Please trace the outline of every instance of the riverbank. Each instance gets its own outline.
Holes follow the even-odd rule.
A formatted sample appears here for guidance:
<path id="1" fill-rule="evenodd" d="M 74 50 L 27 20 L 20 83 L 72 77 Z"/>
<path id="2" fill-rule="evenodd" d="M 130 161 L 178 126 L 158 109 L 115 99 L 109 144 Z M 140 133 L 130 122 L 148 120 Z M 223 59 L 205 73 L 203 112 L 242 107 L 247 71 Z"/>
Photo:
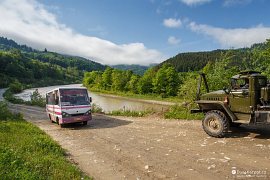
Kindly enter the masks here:
<path id="1" fill-rule="evenodd" d="M 182 103 L 184 102 L 184 100 L 177 97 L 171 97 L 163 98 L 161 97 L 157 94 L 136 94 L 128 92 L 119 92 L 111 91 L 99 90 L 91 88 L 86 88 L 91 92 L 93 92 L 99 94 L 105 95 L 109 97 L 117 97 L 130 98 L 134 100 L 138 100 L 142 102 L 154 103 L 162 105 L 172 105 Z"/>
<path id="2" fill-rule="evenodd" d="M 116 93 L 116 94 L 107 93 L 103 92 L 94 91 L 90 90 L 90 92 L 93 92 L 101 96 L 106 97 L 121 99 L 130 100 L 130 101 L 143 102 L 151 104 L 157 104 L 161 105 L 170 106 L 177 104 L 176 102 L 172 102 L 157 100 L 153 100 L 147 98 L 151 98 L 146 96 L 145 97 L 141 97 L 144 95 L 139 96 L 131 95 L 126 94 L 128 95 L 120 95 Z M 91 97 L 91 94 L 90 95 Z M 179 102 L 180 104 L 180 101 Z"/>

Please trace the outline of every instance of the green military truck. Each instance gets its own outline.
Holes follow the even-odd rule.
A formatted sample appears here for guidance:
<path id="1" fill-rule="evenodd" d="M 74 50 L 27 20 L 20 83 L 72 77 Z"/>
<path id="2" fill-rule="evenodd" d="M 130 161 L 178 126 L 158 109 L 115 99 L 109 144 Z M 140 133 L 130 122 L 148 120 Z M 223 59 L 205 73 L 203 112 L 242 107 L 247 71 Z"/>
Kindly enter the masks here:
<path id="1" fill-rule="evenodd" d="M 222 90 L 211 92 L 209 91 L 206 79 L 205 74 L 201 73 L 201 75 L 197 91 L 196 102 L 200 108 L 191 110 L 191 113 L 195 113 L 202 112 L 205 114 L 205 118 L 203 119 L 202 124 L 204 131 L 209 135 L 215 137 L 224 137 L 230 128 L 234 126 L 238 126 L 242 124 L 257 124 L 270 123 L 270 85 L 267 81 L 267 77 L 256 71 L 246 71 L 231 77 L 231 86 Z M 207 93 L 201 95 L 201 84 L 203 80 L 204 82 Z"/>

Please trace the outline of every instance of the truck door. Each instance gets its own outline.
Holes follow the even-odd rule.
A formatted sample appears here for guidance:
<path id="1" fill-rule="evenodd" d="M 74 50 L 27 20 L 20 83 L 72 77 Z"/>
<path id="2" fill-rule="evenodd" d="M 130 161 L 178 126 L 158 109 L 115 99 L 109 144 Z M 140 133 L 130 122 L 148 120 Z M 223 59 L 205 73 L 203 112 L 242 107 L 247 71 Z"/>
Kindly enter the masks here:
<path id="1" fill-rule="evenodd" d="M 229 105 L 231 110 L 235 113 L 241 113 L 246 114 L 250 113 L 250 109 L 251 101 L 250 102 L 251 96 L 249 82 L 249 78 L 241 78 L 237 79 L 232 79 L 232 89 L 229 96 Z"/>

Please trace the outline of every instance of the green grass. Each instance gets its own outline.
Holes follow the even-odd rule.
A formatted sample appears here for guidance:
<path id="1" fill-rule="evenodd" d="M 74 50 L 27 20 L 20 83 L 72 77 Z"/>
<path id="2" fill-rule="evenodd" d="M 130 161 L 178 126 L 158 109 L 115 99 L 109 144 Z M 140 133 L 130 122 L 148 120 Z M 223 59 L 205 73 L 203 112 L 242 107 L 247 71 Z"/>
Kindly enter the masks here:
<path id="1" fill-rule="evenodd" d="M 193 120 L 201 120 L 204 116 L 204 114 L 202 113 L 191 114 L 190 111 L 194 106 L 192 105 L 186 107 L 182 105 L 174 105 L 173 107 L 172 105 L 168 111 L 164 113 L 164 117 L 167 119 L 176 119 Z"/>
<path id="2" fill-rule="evenodd" d="M 116 111 L 112 111 L 108 113 L 106 113 L 107 115 L 118 116 L 136 117 L 143 117 L 152 113 L 154 112 L 149 110 L 143 111 L 139 111 L 123 110 L 114 110 Z"/>
<path id="3" fill-rule="evenodd" d="M 65 151 L 45 133 L 35 126 L 23 120 L 21 115 L 13 115 L 8 111 L 0 118 L 0 175 L 1 179 L 71 179 L 91 179 L 85 175 L 74 165 L 66 159 Z M 7 110 L 6 106 L 2 103 L 0 103 L 1 108 L 0 112 L 1 114 Z"/>

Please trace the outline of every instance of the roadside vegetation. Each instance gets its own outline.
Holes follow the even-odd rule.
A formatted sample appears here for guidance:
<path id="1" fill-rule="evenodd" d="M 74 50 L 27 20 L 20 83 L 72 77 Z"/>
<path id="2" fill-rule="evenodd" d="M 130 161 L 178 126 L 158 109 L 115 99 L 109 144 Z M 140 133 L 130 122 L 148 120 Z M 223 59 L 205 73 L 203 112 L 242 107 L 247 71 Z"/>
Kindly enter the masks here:
<path id="1" fill-rule="evenodd" d="M 9 111 L 6 104 L 0 101 L 0 174 L 1 179 L 91 179 L 83 174 L 77 167 L 67 160 L 65 151 L 54 141 L 51 138 L 38 128 L 30 123 L 26 122 L 23 118 L 21 114 L 14 114 Z"/>
<path id="2" fill-rule="evenodd" d="M 107 115 L 118 116 L 136 117 L 143 117 L 148 115 L 154 113 L 154 112 L 150 110 L 140 111 L 124 110 L 116 110 L 106 113 Z"/>

